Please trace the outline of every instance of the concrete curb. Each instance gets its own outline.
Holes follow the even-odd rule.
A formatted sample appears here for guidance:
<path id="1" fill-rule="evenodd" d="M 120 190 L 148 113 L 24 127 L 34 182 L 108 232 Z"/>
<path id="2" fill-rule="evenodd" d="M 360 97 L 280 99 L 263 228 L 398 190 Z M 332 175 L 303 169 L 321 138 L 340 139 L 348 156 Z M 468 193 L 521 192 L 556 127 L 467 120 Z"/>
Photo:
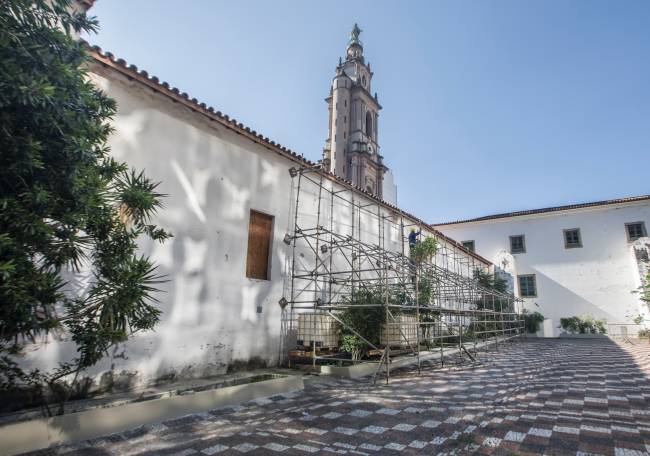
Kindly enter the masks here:
<path id="1" fill-rule="evenodd" d="M 365 362 L 354 365 L 342 367 L 322 365 L 319 372 L 323 375 L 329 375 L 339 377 L 355 379 L 365 377 L 374 374 L 379 366 L 379 362 Z M 390 365 L 391 369 L 417 364 L 417 357 L 410 355 L 404 355 L 393 359 Z M 440 350 L 434 352 L 420 353 L 420 361 L 424 361 L 441 357 Z M 446 357 L 452 354 L 458 353 L 459 349 L 454 347 L 443 349 L 442 357 Z M 481 342 L 476 344 L 477 349 L 483 348 L 487 346 L 495 344 L 494 340 Z M 519 336 L 515 336 L 498 340 L 501 343 Z M 474 344 L 467 344 L 468 348 L 473 349 Z"/>
<path id="2" fill-rule="evenodd" d="M 284 376 L 278 378 L 257 382 L 203 391 L 192 394 L 132 403 L 109 408 L 100 408 L 48 418 L 43 418 L 10 424 L 0 427 L 0 454 L 11 455 L 62 444 L 68 444 L 167 420 L 194 413 L 204 412 L 213 409 L 288 392 L 305 389 L 302 376 Z"/>
<path id="3" fill-rule="evenodd" d="M 354 365 L 341 367 L 337 366 L 324 365 L 320 366 L 320 372 L 322 375 L 326 375 L 338 377 L 356 379 L 371 375 L 377 370 L 379 363 L 377 362 L 365 362 Z"/>
<path id="4" fill-rule="evenodd" d="M 583 334 L 561 333 L 558 338 L 561 339 L 608 339 L 611 337 L 607 334 L 595 334 L 587 333 Z"/>

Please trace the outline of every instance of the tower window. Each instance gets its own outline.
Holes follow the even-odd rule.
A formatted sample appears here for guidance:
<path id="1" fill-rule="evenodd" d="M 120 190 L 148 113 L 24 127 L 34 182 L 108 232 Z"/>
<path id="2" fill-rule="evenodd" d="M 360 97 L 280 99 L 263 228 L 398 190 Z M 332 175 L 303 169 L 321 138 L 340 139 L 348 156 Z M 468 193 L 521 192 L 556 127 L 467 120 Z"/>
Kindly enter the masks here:
<path id="1" fill-rule="evenodd" d="M 370 111 L 367 111 L 366 114 L 366 135 L 370 137 L 372 137 L 372 115 Z"/>

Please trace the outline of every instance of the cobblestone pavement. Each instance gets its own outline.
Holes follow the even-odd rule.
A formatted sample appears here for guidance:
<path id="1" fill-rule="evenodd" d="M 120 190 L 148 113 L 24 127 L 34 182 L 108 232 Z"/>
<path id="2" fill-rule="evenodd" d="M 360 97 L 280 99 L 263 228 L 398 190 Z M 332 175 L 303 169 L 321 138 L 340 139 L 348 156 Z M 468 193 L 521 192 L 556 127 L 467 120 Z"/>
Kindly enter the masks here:
<path id="1" fill-rule="evenodd" d="M 44 451 L 39 454 L 104 455 L 135 455 L 170 454 L 178 455 L 287 454 L 382 454 L 617 455 L 648 455 L 650 451 L 650 346 L 646 343 L 635 345 L 614 343 L 608 340 L 530 340 L 504 345 L 484 359 L 482 365 L 439 368 L 432 364 L 425 365 L 420 376 L 412 370 L 396 370 L 389 384 L 373 385 L 365 379 L 357 381 L 336 380 L 308 382 L 304 391 L 260 400 L 238 406 L 185 417 L 94 440 L 77 446 Z"/>

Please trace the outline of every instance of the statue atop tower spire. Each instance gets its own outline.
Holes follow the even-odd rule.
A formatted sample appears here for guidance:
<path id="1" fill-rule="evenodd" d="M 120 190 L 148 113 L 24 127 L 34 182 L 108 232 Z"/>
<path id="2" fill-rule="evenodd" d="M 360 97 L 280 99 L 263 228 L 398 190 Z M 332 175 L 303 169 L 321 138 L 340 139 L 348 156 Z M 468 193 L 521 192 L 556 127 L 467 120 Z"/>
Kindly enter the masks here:
<path id="1" fill-rule="evenodd" d="M 349 41 L 348 43 L 346 60 L 358 59 L 363 62 L 363 45 L 359 38 L 359 36 L 362 31 L 359 27 L 357 23 L 355 23 L 354 26 L 349 35 Z"/>
<path id="2" fill-rule="evenodd" d="M 351 32 L 350 33 L 349 46 L 350 46 L 355 44 L 360 46 L 363 47 L 362 43 L 359 38 L 359 34 L 363 31 L 359 28 L 357 23 L 355 23 L 353 28 Z"/>

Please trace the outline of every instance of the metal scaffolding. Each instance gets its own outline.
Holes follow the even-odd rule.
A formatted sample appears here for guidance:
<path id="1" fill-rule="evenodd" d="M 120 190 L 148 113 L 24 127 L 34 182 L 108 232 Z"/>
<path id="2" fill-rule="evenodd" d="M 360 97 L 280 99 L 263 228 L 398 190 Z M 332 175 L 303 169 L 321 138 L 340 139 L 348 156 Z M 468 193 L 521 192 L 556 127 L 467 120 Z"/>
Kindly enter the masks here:
<path id="1" fill-rule="evenodd" d="M 441 365 L 452 350 L 459 360 L 477 361 L 480 351 L 523 334 L 523 322 L 520 301 L 512 295 L 482 285 L 477 278 L 478 271 L 488 273 L 488 265 L 449 240 L 405 214 L 361 193 L 352 187 L 336 183 L 325 175 L 318 166 L 290 170 L 292 177 L 292 232 L 285 237 L 285 242 L 292 246 L 283 301 L 283 356 L 288 355 L 290 363 L 301 362 L 316 364 L 356 363 L 370 360 L 378 363 L 373 382 L 383 373 L 388 382 L 392 360 L 400 356 L 416 357 L 418 372 L 424 355 L 439 357 Z M 436 240 L 437 249 L 428 259 L 414 259 L 407 233 L 412 229 Z"/>

